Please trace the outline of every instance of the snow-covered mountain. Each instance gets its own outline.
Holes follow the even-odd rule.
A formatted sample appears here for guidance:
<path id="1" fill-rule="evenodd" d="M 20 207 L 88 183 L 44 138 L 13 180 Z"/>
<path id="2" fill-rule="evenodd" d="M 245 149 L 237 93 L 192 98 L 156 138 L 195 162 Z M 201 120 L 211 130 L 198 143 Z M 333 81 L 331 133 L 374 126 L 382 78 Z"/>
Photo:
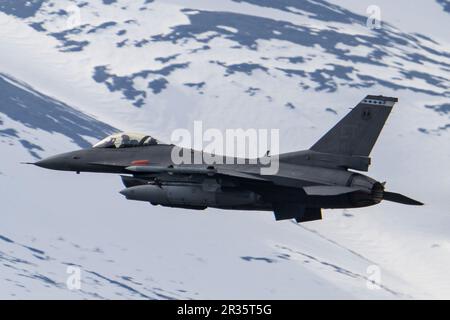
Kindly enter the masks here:
<path id="1" fill-rule="evenodd" d="M 5 298 L 351 298 L 450 298 L 450 224 L 448 192 L 450 188 L 449 148 L 450 76 L 450 19 L 447 1 L 421 1 L 414 10 L 401 10 L 410 2 L 377 0 L 382 17 L 381 29 L 368 29 L 366 10 L 371 1 L 273 0 L 170 0 L 18 1 L 0 0 L 0 182 L 2 198 L 0 221 L 0 297 Z M 414 208 L 388 203 L 365 209 L 325 211 L 324 220 L 300 225 L 290 222 L 275 222 L 270 213 L 226 212 L 209 209 L 203 213 L 157 207 L 126 201 L 117 193 L 121 188 L 118 177 L 93 174 L 74 175 L 46 171 L 19 163 L 82 147 L 120 129 L 145 132 L 167 141 L 175 128 L 192 128 L 194 120 L 202 120 L 206 128 L 280 128 L 282 152 L 307 148 L 367 94 L 393 95 L 400 98 L 373 152 L 370 175 L 387 182 L 388 189 L 401 192 L 425 202 L 426 207 Z M 81 268 L 82 290 L 69 290 L 66 285 L 68 265 Z M 370 289 L 372 265 L 381 269 L 381 289 Z"/>

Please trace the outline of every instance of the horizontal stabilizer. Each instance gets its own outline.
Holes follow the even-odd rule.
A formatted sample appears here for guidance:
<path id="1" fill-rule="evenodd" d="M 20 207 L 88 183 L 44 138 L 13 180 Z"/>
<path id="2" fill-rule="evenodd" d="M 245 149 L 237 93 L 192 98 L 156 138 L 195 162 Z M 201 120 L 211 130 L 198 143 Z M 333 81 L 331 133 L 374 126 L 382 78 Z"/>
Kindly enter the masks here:
<path id="1" fill-rule="evenodd" d="M 384 200 L 409 205 L 423 205 L 423 203 L 410 198 L 398 193 L 390 192 L 384 192 L 384 197 L 383 195 Z"/>
<path id="2" fill-rule="evenodd" d="M 359 191 L 363 191 L 363 190 L 359 188 L 340 186 L 311 186 L 309 187 L 305 187 L 303 188 L 306 194 L 310 196 L 334 196 Z"/>

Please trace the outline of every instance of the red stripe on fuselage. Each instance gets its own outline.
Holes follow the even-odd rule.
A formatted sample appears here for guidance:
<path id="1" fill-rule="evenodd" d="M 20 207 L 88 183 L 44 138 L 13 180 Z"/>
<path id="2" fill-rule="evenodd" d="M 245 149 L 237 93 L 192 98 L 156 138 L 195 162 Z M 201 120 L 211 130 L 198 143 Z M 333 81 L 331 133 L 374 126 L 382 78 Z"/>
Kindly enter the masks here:
<path id="1" fill-rule="evenodd" d="M 138 166 L 149 165 L 149 160 L 134 160 L 136 161 L 132 161 L 131 164 L 131 165 L 135 166 Z"/>

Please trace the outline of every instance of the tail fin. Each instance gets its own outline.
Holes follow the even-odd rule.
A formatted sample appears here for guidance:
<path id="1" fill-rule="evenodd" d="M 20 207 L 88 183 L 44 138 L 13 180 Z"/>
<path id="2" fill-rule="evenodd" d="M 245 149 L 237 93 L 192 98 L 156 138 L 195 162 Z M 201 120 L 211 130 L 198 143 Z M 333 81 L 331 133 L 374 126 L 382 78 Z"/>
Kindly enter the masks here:
<path id="1" fill-rule="evenodd" d="M 318 152 L 355 156 L 361 156 L 368 157 L 394 105 L 398 100 L 397 98 L 368 95 L 350 112 L 315 144 L 310 149 Z"/>

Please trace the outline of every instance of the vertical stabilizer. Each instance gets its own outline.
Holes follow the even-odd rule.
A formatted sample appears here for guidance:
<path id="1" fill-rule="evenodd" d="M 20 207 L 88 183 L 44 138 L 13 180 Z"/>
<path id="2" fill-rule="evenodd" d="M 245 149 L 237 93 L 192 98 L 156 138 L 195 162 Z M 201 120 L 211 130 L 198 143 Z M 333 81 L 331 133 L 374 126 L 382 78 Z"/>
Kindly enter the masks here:
<path id="1" fill-rule="evenodd" d="M 350 112 L 315 144 L 310 149 L 318 152 L 355 156 L 363 156 L 368 157 L 394 105 L 398 100 L 397 98 L 368 95 Z"/>

